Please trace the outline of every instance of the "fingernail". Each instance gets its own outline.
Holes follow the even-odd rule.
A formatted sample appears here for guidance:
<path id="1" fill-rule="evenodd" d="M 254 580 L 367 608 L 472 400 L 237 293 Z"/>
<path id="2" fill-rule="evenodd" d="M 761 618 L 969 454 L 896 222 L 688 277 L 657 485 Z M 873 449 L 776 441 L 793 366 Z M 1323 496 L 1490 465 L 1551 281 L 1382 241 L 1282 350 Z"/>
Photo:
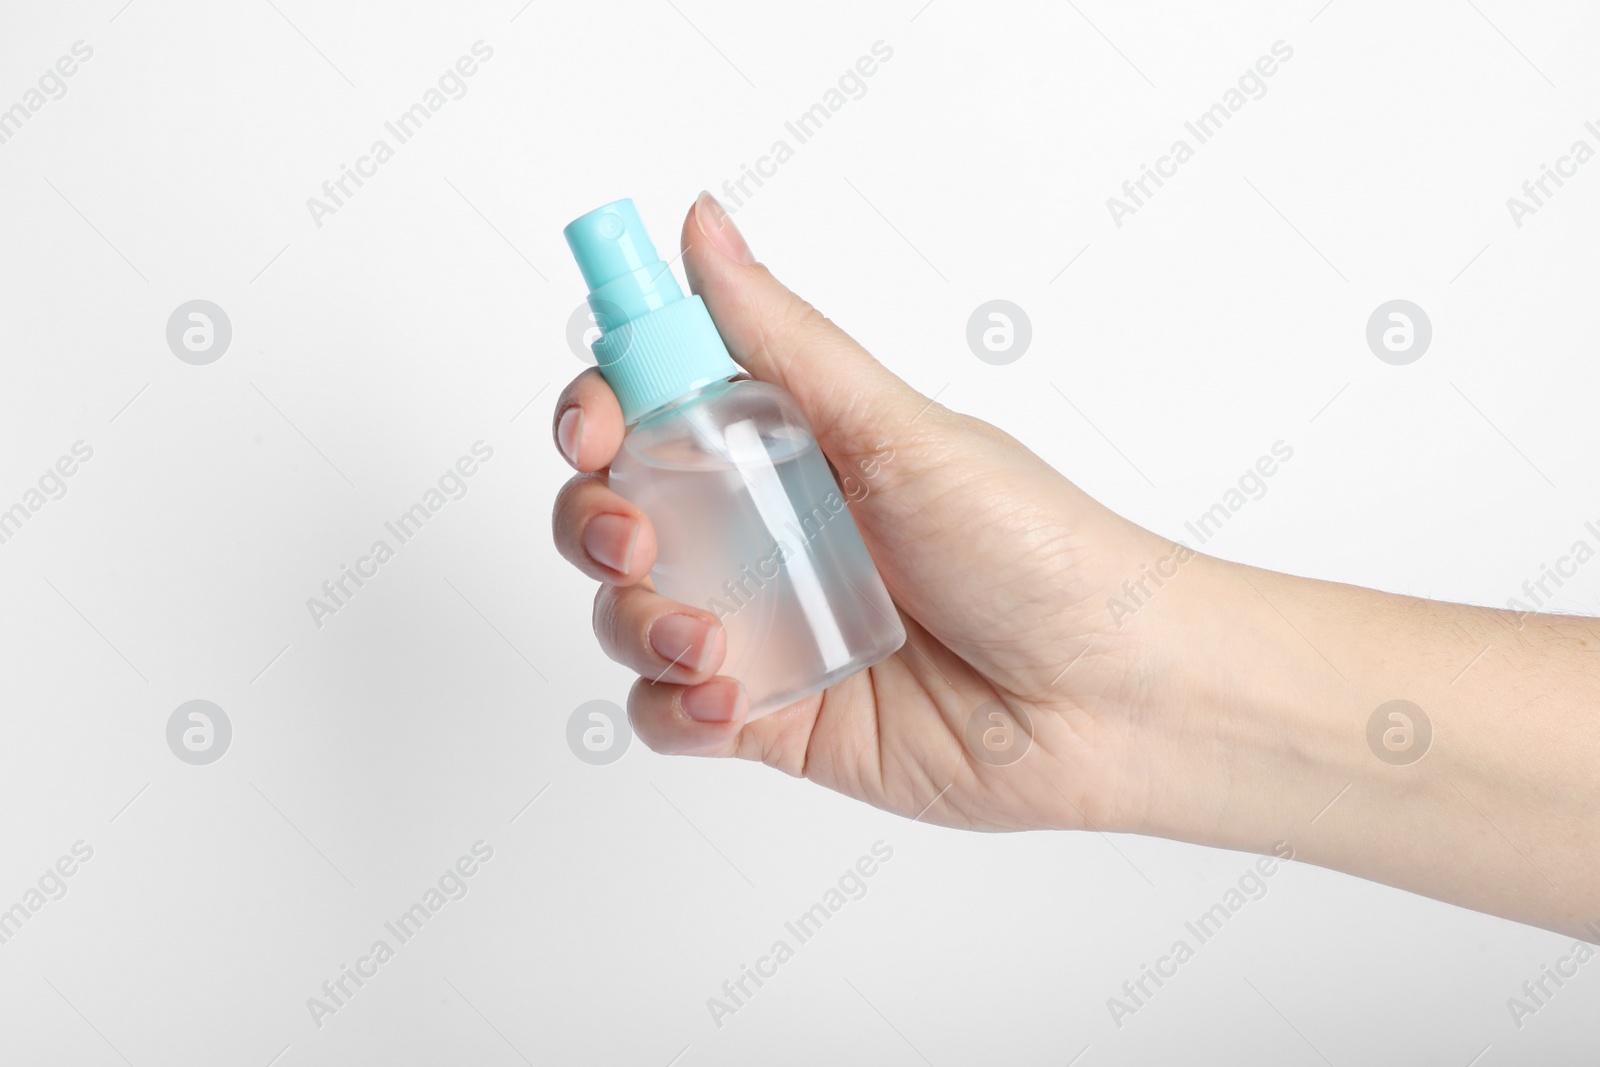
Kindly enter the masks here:
<path id="1" fill-rule="evenodd" d="M 583 420 L 583 411 L 581 405 L 575 405 L 561 415 L 557 427 L 557 444 L 571 466 L 577 467 Z"/>
<path id="2" fill-rule="evenodd" d="M 705 723 L 726 723 L 732 721 L 737 714 L 739 699 L 739 686 L 730 679 L 719 678 L 684 690 L 681 700 L 684 713 L 695 721 Z"/>
<path id="3" fill-rule="evenodd" d="M 697 673 L 703 670 L 713 643 L 712 628 L 701 619 L 681 614 L 668 614 L 658 618 L 651 624 L 648 634 L 650 646 L 659 656 L 688 670 Z"/>
<path id="4" fill-rule="evenodd" d="M 695 204 L 696 221 L 703 235 L 724 255 L 742 265 L 753 265 L 757 261 L 744 238 L 720 203 L 707 191 L 702 191 Z"/>
<path id="5" fill-rule="evenodd" d="M 591 519 L 584 530 L 583 541 L 586 552 L 597 562 L 621 574 L 628 574 L 640 528 L 639 522 L 629 517 L 615 514 L 600 514 Z"/>

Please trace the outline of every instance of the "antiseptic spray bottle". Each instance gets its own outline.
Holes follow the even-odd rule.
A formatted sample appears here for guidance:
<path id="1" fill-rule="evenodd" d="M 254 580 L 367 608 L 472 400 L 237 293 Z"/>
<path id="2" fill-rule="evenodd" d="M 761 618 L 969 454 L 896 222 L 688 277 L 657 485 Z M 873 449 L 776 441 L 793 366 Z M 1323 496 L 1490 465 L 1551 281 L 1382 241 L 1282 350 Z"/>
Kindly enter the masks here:
<path id="1" fill-rule="evenodd" d="M 846 499 L 797 403 L 784 389 L 740 376 L 699 295 L 686 298 L 669 268 L 657 254 L 630 199 L 600 207 L 574 221 L 563 231 L 590 291 L 588 300 L 602 333 L 593 346 L 601 372 L 618 397 L 629 430 L 610 470 L 610 485 L 649 514 L 656 531 L 659 554 L 650 576 L 660 594 L 717 614 L 726 630 L 726 657 L 720 672 L 745 684 L 752 720 L 814 693 L 893 654 L 906 639 L 895 608 L 853 521 Z"/>

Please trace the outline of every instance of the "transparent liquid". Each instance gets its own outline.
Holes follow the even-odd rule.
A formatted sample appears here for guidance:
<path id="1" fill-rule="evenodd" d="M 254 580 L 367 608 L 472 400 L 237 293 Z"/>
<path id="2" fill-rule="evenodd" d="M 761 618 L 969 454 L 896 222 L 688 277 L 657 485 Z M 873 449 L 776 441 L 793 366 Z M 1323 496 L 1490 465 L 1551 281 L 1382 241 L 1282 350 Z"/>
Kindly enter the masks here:
<path id="1" fill-rule="evenodd" d="M 673 416 L 688 423 L 691 433 L 630 435 L 611 470 L 611 486 L 648 512 L 657 534 L 658 556 L 651 577 L 661 594 L 717 614 L 727 631 L 727 655 L 719 673 L 738 678 L 746 687 L 752 718 L 775 711 L 886 658 L 902 645 L 906 633 L 849 511 L 848 503 L 812 436 L 803 425 L 775 423 L 769 411 L 719 426 L 718 411 L 688 408 Z"/>

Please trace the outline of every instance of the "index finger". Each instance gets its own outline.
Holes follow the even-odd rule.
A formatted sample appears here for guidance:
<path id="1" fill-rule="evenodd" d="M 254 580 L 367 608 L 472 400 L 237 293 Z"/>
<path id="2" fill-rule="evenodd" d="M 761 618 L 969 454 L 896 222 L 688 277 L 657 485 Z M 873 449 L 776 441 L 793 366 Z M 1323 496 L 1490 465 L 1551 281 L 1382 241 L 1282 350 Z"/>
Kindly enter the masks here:
<path id="1" fill-rule="evenodd" d="M 553 433 L 556 445 L 570 465 L 581 472 L 593 472 L 608 467 L 621 445 L 625 429 L 622 411 L 614 393 L 595 367 L 584 371 L 563 390 L 555 406 Z"/>

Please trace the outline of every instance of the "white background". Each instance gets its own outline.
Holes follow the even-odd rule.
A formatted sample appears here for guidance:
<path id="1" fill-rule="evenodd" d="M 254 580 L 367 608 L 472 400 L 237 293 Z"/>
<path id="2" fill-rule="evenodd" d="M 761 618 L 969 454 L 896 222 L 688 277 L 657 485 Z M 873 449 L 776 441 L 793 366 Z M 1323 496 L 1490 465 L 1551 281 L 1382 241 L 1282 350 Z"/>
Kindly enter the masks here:
<path id="1" fill-rule="evenodd" d="M 596 204 L 631 195 L 667 249 L 695 192 L 737 177 L 879 39 L 894 56 L 736 215 L 758 256 L 923 392 L 1004 426 L 1122 514 L 1175 538 L 1279 438 L 1295 456 L 1205 549 L 1269 568 L 1499 606 L 1598 520 L 1594 277 L 1600 162 L 1589 164 L 1519 230 L 1504 202 L 1600 118 L 1599 12 L 1574 2 L 1074 4 L 617 2 L 311 3 L 301 0 L 9 3 L 0 19 L 0 108 L 11 106 L 79 39 L 94 55 L 0 152 L 0 508 L 16 502 L 79 439 L 94 456 L 0 551 L 0 909 L 81 839 L 94 855 L 0 952 L 0 1062 L 86 1064 L 971 1063 L 1561 1064 L 1596 1049 L 1600 962 L 1593 962 L 1518 1030 L 1505 1003 L 1571 940 L 1293 864 L 1119 1030 L 1105 1004 L 1246 871 L 1249 857 L 1152 840 L 1079 834 L 965 835 L 887 816 L 757 765 L 663 759 L 637 743 L 613 766 L 586 766 L 566 745 L 567 716 L 585 700 L 623 700 L 630 678 L 598 653 L 587 628 L 592 586 L 556 558 L 547 527 L 552 495 L 568 473 L 549 442 L 550 403 L 581 365 L 564 336 L 583 291 L 559 228 Z M 316 1027 L 305 1003 L 480 838 L 495 858 L 335 1015 Z M 854 901 L 720 1029 L 705 1005 L 880 838 L 895 852 Z M 305 602 L 481 439 L 495 456 L 337 615 L 314 626 Z M 1281 39 L 1294 57 L 1139 213 L 1114 226 L 1105 202 Z M 316 225 L 305 204 L 480 39 L 494 56 L 340 211 Z M 1433 346 L 1409 367 L 1380 363 L 1364 342 L 1368 314 L 1395 297 L 1418 302 L 1433 320 Z M 970 311 L 996 297 L 1027 309 L 1033 345 L 1008 367 L 978 361 L 963 338 Z M 235 737 L 220 762 L 190 767 L 166 747 L 168 715 L 195 697 L 225 708 Z M 226 309 L 234 340 L 216 363 L 191 367 L 167 349 L 167 316 L 196 297 Z M 1563 610 L 1595 610 L 1599 561 L 1561 589 Z"/>

